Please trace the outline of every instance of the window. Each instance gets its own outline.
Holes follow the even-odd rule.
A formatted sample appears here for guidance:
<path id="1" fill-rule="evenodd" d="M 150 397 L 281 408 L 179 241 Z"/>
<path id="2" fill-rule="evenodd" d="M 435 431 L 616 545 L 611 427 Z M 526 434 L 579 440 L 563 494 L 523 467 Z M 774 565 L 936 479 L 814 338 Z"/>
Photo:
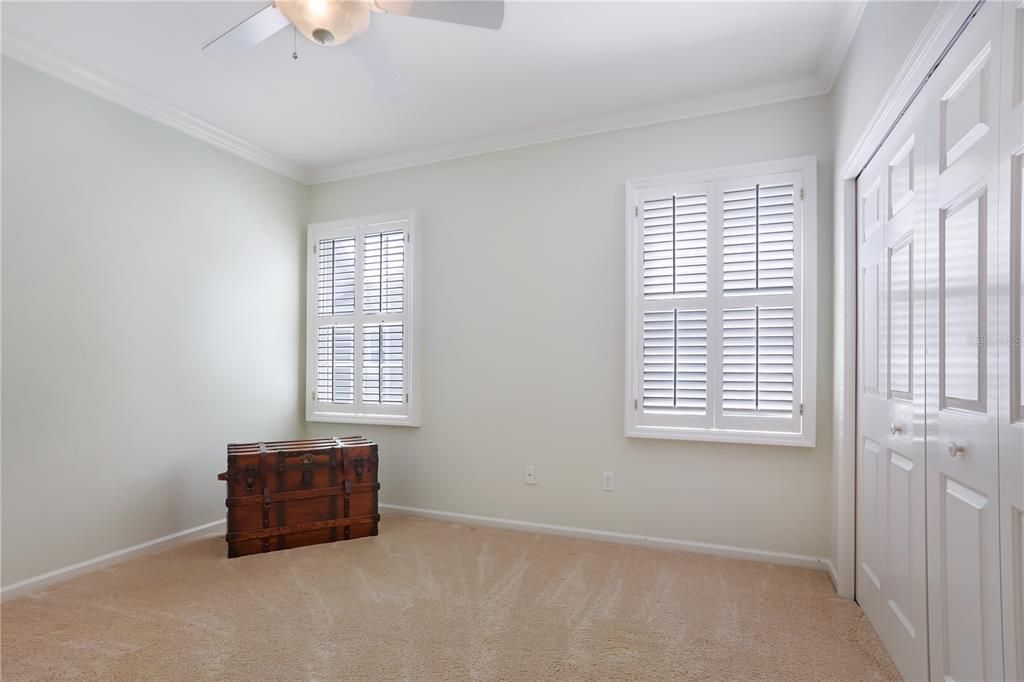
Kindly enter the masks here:
<path id="1" fill-rule="evenodd" d="M 814 446 L 816 265 L 815 260 L 815 159 L 809 158 L 627 182 L 627 364 L 626 418 L 627 436 L 808 446 Z"/>
<path id="2" fill-rule="evenodd" d="M 309 225 L 308 233 L 309 248 L 307 326 L 307 420 L 418 426 L 416 379 L 413 236 L 415 217 L 411 211 L 393 214 Z"/>

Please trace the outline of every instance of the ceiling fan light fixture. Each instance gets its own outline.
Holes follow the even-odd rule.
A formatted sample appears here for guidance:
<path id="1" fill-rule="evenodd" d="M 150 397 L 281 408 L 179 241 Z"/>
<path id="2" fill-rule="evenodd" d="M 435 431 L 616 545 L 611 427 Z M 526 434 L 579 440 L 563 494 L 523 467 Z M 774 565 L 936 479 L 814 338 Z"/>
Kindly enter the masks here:
<path id="1" fill-rule="evenodd" d="M 323 45 L 332 45 L 334 42 L 334 37 L 332 33 L 326 29 L 318 28 L 312 31 L 313 40 Z"/>
<path id="2" fill-rule="evenodd" d="M 289 21 L 310 40 L 320 45 L 331 46 L 339 45 L 364 32 L 369 27 L 370 9 L 368 0 L 277 0 L 276 5 Z"/>

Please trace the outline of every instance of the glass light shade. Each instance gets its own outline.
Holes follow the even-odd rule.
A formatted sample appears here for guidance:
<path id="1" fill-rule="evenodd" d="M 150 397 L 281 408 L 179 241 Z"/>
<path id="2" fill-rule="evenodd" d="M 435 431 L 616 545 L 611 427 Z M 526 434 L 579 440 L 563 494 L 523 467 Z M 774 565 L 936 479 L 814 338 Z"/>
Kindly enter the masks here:
<path id="1" fill-rule="evenodd" d="M 318 44 L 329 46 L 339 45 L 366 30 L 369 26 L 370 10 L 367 0 L 277 0 L 276 5 L 289 21 L 308 38 Z"/>

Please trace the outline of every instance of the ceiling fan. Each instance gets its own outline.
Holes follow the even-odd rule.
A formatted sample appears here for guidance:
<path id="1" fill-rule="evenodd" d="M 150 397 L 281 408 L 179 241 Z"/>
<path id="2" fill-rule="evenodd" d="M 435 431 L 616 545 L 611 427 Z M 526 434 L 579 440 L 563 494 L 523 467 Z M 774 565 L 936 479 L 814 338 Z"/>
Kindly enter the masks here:
<path id="1" fill-rule="evenodd" d="M 205 54 L 215 55 L 230 54 L 254 47 L 291 24 L 312 42 L 324 46 L 349 45 L 370 73 L 379 92 L 391 96 L 401 94 L 407 89 L 406 83 L 370 27 L 372 15 L 381 13 L 420 18 L 497 30 L 501 28 L 504 18 L 504 0 L 275 0 L 272 4 L 259 11 L 202 47 Z"/>

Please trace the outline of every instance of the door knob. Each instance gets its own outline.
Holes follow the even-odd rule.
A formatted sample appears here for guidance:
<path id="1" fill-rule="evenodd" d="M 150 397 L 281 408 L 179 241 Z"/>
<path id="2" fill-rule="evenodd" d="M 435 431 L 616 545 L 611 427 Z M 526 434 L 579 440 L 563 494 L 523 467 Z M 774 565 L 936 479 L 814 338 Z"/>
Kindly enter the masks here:
<path id="1" fill-rule="evenodd" d="M 953 442 L 949 442 L 947 446 L 948 453 L 950 457 L 963 456 L 966 451 L 966 444 L 962 443 Z"/>
<path id="2" fill-rule="evenodd" d="M 903 427 L 894 422 L 890 424 L 890 434 L 895 435 L 902 433 Z"/>

